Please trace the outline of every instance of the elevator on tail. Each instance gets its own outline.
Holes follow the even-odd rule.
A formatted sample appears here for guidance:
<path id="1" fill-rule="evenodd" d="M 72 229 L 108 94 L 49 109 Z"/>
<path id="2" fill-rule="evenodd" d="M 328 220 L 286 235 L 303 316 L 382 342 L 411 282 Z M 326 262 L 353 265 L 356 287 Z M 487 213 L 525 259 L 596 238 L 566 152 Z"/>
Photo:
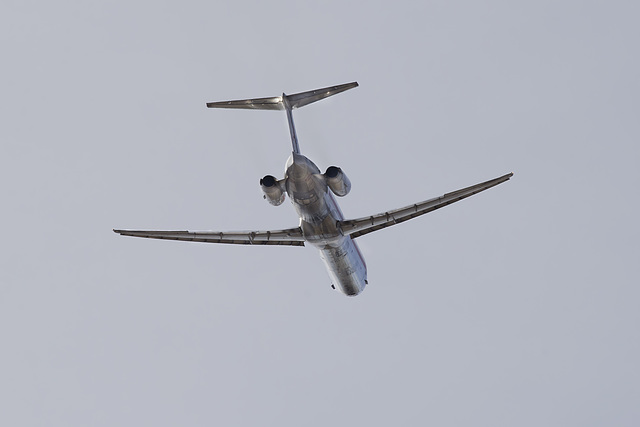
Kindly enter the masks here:
<path id="1" fill-rule="evenodd" d="M 355 219 L 345 219 L 334 197 L 343 197 L 349 193 L 352 184 L 340 167 L 331 166 L 323 173 L 311 160 L 301 154 L 292 114 L 293 110 L 358 86 L 356 82 L 289 95 L 284 94 L 274 97 L 206 103 L 209 108 L 284 110 L 287 115 L 293 151 L 287 161 L 283 179 L 268 175 L 259 180 L 266 201 L 275 206 L 281 205 L 288 195 L 300 219 L 299 226 L 283 230 L 218 232 L 214 231 L 184 231 L 112 230 L 122 235 L 149 238 L 214 243 L 265 245 L 305 246 L 305 242 L 317 248 L 329 274 L 332 288 L 337 289 L 346 295 L 355 296 L 362 292 L 368 283 L 365 261 L 354 239 L 364 235 L 411 219 L 456 202 L 509 180 L 513 174 L 508 174 L 434 198 L 393 210 Z"/>

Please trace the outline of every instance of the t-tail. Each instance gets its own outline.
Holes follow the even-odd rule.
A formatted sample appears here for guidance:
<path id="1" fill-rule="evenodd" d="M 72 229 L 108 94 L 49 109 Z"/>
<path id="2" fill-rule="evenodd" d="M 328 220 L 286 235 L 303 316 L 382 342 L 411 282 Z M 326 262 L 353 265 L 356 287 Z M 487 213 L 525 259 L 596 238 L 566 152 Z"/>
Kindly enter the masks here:
<path id="1" fill-rule="evenodd" d="M 288 95 L 284 94 L 276 97 L 260 98 L 230 101 L 215 102 L 207 103 L 208 108 L 252 109 L 265 110 L 286 110 L 293 149 L 293 153 L 300 154 L 297 136 L 294 125 L 292 113 L 293 109 L 302 107 L 328 97 L 358 86 L 357 82 L 344 84 Z"/>

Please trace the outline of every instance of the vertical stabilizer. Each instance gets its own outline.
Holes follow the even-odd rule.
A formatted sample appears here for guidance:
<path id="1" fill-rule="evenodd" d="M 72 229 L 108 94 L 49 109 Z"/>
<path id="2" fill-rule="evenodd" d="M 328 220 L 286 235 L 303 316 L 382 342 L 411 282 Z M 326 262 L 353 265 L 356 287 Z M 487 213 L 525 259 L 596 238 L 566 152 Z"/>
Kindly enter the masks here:
<path id="1" fill-rule="evenodd" d="M 287 95 L 283 93 L 282 98 L 283 104 L 286 111 L 287 117 L 290 133 L 293 153 L 300 154 L 300 151 L 296 132 L 293 120 L 292 108 L 291 104 L 290 99 Z"/>

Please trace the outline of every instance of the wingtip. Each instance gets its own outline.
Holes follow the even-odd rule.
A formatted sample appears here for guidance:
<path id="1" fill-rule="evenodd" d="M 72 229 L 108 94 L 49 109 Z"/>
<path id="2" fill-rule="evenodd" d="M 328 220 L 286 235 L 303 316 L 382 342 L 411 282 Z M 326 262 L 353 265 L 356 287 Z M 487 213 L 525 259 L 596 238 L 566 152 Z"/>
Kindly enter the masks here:
<path id="1" fill-rule="evenodd" d="M 504 179 L 508 180 L 513 176 L 513 172 L 509 172 L 511 173 L 508 173 L 500 177 L 499 179 Z"/>

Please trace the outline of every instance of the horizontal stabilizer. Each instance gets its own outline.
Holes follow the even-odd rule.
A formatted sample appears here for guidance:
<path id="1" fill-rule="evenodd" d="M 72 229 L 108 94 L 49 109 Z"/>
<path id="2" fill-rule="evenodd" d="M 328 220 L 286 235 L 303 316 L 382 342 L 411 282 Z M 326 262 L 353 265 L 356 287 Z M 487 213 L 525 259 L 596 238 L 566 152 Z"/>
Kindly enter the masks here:
<path id="1" fill-rule="evenodd" d="M 282 101 L 282 96 L 277 97 L 252 99 L 229 101 L 215 102 L 207 103 L 207 108 L 246 109 L 275 110 L 283 110 L 284 108 Z"/>
<path id="2" fill-rule="evenodd" d="M 285 97 L 291 109 L 299 108 L 320 100 L 358 86 L 357 82 L 350 83 L 313 90 L 290 95 L 285 95 L 274 97 L 227 101 L 206 103 L 208 108 L 250 109 L 271 110 L 284 110 L 286 107 L 283 101 Z"/>
<path id="3" fill-rule="evenodd" d="M 291 95 L 286 95 L 288 101 L 292 108 L 299 108 L 347 90 L 358 86 L 358 82 L 351 82 L 353 83 L 344 84 L 300 93 Z"/>

